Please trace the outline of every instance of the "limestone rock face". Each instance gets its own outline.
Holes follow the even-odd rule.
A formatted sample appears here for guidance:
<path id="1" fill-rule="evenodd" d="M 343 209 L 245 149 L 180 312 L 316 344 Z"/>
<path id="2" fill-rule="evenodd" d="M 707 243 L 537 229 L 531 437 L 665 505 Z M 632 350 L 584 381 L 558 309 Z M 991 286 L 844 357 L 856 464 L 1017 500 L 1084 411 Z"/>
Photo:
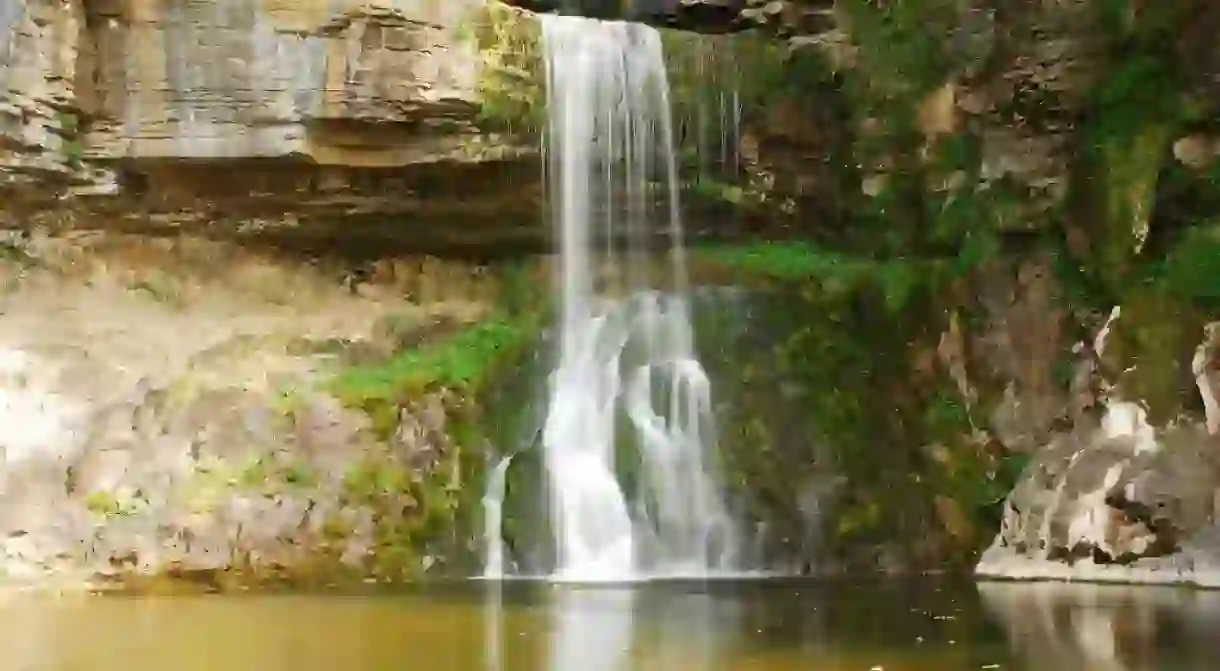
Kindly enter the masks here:
<path id="1" fill-rule="evenodd" d="M 441 503 L 407 498 L 440 491 L 413 484 L 428 478 L 460 485 L 452 470 L 461 453 L 453 438 L 447 410 L 454 394 L 437 388 L 401 404 L 390 428 L 374 432 L 369 415 L 343 402 L 331 389 L 336 376 L 361 361 L 379 361 L 411 339 L 439 338 L 486 315 L 496 299 L 496 286 L 486 268 L 428 258 L 388 259 L 358 280 L 342 265 L 308 264 L 246 249 L 225 241 L 75 231 L 72 235 L 4 240 L 10 256 L 0 262 L 0 550 L 0 581 L 40 581 L 49 576 L 125 578 L 249 570 L 259 579 L 282 571 L 304 581 L 320 570 L 329 580 L 347 572 L 390 579 L 414 575 L 461 555 L 403 531 Z"/>
<path id="2" fill-rule="evenodd" d="M 41 222 L 88 210 L 93 224 L 113 227 L 116 220 L 181 226 L 218 222 L 262 229 L 273 214 L 277 226 L 303 230 L 341 215 L 380 219 L 383 229 L 391 217 L 462 216 L 496 204 L 501 215 L 534 216 L 536 204 L 517 187 L 510 198 L 492 199 L 509 191 L 498 167 L 515 160 L 533 161 L 533 150 L 480 130 L 482 55 L 469 32 L 488 16 L 485 0 L 281 1 L 162 2 L 155 0 L 12 0 L 0 8 L 0 187 L 9 212 L 24 222 L 54 202 L 56 213 L 40 215 Z M 459 181 L 467 197 L 455 198 Z"/>
<path id="3" fill-rule="evenodd" d="M 1116 403 L 1099 429 L 1063 436 L 1037 454 L 1007 502 L 1001 531 L 980 561 L 977 572 L 987 576 L 1220 585 L 1220 508 L 1220 451 L 1215 440 L 1201 427 L 1182 427 L 1154 433 L 1135 404 Z"/>
<path id="4" fill-rule="evenodd" d="M 507 0 L 508 4 L 542 12 L 562 11 L 595 18 L 627 20 L 708 33 L 723 33 L 743 28 L 746 24 L 742 19 L 742 13 L 748 5 L 761 4 L 758 0 Z"/>
<path id="5" fill-rule="evenodd" d="M 132 2 L 92 3 L 86 13 L 86 42 L 80 45 L 83 61 L 78 85 L 82 112 L 99 120 L 89 130 L 86 143 L 98 158 L 250 158 L 303 154 L 322 164 L 389 166 L 415 162 L 432 152 L 362 136 L 359 128 L 330 127 L 333 122 L 420 124 L 424 129 L 467 124 L 477 111 L 475 55 L 458 44 L 453 32 L 462 15 L 471 11 L 473 2 L 305 3 L 222 1 L 209 3 Z"/>
<path id="6" fill-rule="evenodd" d="M 0 171 L 0 184 L 45 179 L 63 179 L 73 172 L 66 166 L 69 150 L 61 110 L 71 107 L 75 100 L 76 54 L 83 16 L 79 8 L 48 0 L 33 2 L 6 2 L 0 10 Z"/>
<path id="7" fill-rule="evenodd" d="M 979 575 L 1018 579 L 1054 579 L 1220 585 L 1220 445 L 1214 428 L 1217 423 L 1214 380 L 1216 327 L 1213 323 L 1202 328 L 1202 342 L 1193 348 L 1177 347 L 1174 338 L 1156 362 L 1130 349 L 1129 335 L 1140 327 L 1139 304 L 1114 309 L 1090 345 L 1082 347 L 1080 376 L 1094 380 L 1072 400 L 1075 429 L 1051 438 L 1033 433 L 1026 438 L 1043 439 L 1005 503 L 1000 532 L 978 562 Z M 1196 387 L 1198 409 L 1173 405 L 1160 397 L 1156 381 L 1176 387 L 1176 368 L 1183 368 L 1182 389 Z M 1104 409 L 1100 422 L 1090 420 L 1086 405 Z M 1131 375 L 1141 365 L 1154 374 L 1148 380 Z M 1189 366 L 1171 366 L 1175 353 L 1189 358 Z"/>

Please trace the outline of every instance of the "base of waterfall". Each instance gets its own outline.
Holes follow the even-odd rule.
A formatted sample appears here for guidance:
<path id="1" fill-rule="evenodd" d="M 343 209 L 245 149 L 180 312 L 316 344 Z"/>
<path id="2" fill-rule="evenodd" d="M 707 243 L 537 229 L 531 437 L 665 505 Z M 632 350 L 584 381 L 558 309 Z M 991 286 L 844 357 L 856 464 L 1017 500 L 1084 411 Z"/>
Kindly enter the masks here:
<path id="1" fill-rule="evenodd" d="M 645 572 L 630 576 L 608 577 L 599 580 L 596 576 L 589 576 L 554 573 L 531 575 L 525 574 L 484 575 L 472 576 L 469 580 L 481 582 L 528 583 L 539 583 L 571 586 L 602 587 L 611 588 L 615 586 L 646 584 L 694 584 L 708 582 L 753 582 L 802 579 L 799 575 L 778 571 L 753 570 L 743 571 L 715 571 L 699 572 L 674 569 L 667 571 Z"/>
<path id="2" fill-rule="evenodd" d="M 547 416 L 540 432 L 556 563 L 546 580 L 568 583 L 629 583 L 656 580 L 734 578 L 750 575 L 737 570 L 737 542 L 733 521 L 721 499 L 714 466 L 715 435 L 709 381 L 692 352 L 689 306 L 684 297 L 656 292 L 640 292 L 622 301 L 599 301 L 599 309 L 568 329 L 559 367 L 551 374 Z M 501 537 L 505 502 L 505 482 L 511 456 L 492 469 L 483 501 L 487 557 L 485 576 L 496 579 L 506 573 L 505 543 Z M 620 482 L 619 472 L 624 468 L 636 471 L 633 487 Z M 623 454 L 631 455 L 634 465 L 620 463 Z"/>

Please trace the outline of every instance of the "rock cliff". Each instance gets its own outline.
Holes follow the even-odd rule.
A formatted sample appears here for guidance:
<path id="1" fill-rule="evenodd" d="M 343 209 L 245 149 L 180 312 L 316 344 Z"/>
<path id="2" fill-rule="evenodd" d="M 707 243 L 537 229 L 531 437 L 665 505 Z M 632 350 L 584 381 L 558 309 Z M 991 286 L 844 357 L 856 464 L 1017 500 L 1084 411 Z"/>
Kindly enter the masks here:
<path id="1" fill-rule="evenodd" d="M 0 573 L 6 577 L 202 575 L 213 587 L 220 572 L 257 581 L 285 572 L 304 580 L 407 577 L 470 554 L 458 517 L 475 508 L 457 500 L 477 493 L 482 451 L 471 408 L 481 374 L 508 350 L 520 332 L 505 324 L 492 271 L 483 266 L 425 258 L 427 252 L 515 253 L 540 244 L 537 143 L 511 98 L 527 91 L 514 67 L 536 37 L 521 12 L 481 0 L 403 0 L 392 2 L 14 0 L 0 3 L 0 337 Z"/>
<path id="2" fill-rule="evenodd" d="M 475 39 L 482 26 L 513 20 L 481 0 L 373 2 L 208 2 L 18 0 L 0 8 L 0 187 L 9 221 L 125 230 L 194 230 L 296 240 L 304 244 L 357 244 L 363 238 L 420 249 L 514 236 L 514 226 L 533 226 L 538 210 L 533 173 L 536 144 L 488 128 L 486 82 L 496 74 L 495 45 Z"/>
<path id="3" fill-rule="evenodd" d="M 746 370 L 766 371 L 746 391 L 805 410 L 804 420 L 746 408 L 740 433 L 747 459 L 761 440 L 769 457 L 738 464 L 753 499 L 786 524 L 779 542 L 817 526 L 799 516 L 801 489 L 785 477 L 833 484 L 826 470 L 844 475 L 821 505 L 821 551 L 861 565 L 944 566 L 948 557 L 970 565 L 1002 526 L 978 570 L 994 576 L 1215 583 L 1218 474 L 1215 468 L 1215 323 L 1220 309 L 1211 280 L 1218 266 L 1217 49 L 1204 35 L 1220 18 L 1211 3 L 1078 2 L 891 2 L 791 0 L 744 3 L 740 15 L 790 45 L 783 76 L 792 82 L 742 134 L 759 148 L 758 165 L 773 176 L 759 187 L 785 201 L 789 229 L 812 244 L 726 252 L 722 260 L 782 282 L 782 305 L 807 305 L 788 325 L 792 339 Z M 769 389 L 778 370 L 788 390 Z"/>
<path id="4" fill-rule="evenodd" d="M 130 587 L 170 576 L 212 589 L 282 580 L 319 585 L 354 579 L 398 580 L 445 568 L 466 573 L 475 553 L 469 516 L 476 511 L 484 453 L 477 403 L 486 373 L 512 360 L 515 342 L 531 334 L 497 312 L 503 285 L 488 268 L 424 258 L 382 259 L 371 272 L 354 276 L 342 261 L 302 263 L 296 256 L 255 251 L 229 241 L 78 231 L 67 235 L 12 237 L 5 240 L 0 299 L 0 581 L 118 579 Z"/>

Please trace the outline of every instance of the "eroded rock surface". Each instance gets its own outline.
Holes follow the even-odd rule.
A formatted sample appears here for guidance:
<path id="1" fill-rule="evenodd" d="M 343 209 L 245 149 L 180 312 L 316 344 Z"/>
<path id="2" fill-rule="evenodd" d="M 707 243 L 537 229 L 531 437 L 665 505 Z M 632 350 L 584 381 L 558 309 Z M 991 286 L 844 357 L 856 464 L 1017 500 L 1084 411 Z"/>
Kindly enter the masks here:
<path id="1" fill-rule="evenodd" d="M 422 500 L 434 490 L 414 486 L 439 468 L 452 468 L 456 448 L 448 423 L 450 399 L 444 390 L 429 391 L 400 406 L 390 437 L 363 411 L 348 407 L 333 395 L 327 381 L 351 362 L 377 360 L 431 329 L 453 329 L 483 316 L 496 290 L 488 277 L 467 266 L 415 259 L 386 260 L 365 279 L 344 276 L 341 268 L 270 257 L 203 240 L 160 241 L 131 236 L 79 234 L 12 241 L 0 306 L 0 524 L 0 570 L 9 579 L 34 579 L 49 575 L 121 576 L 190 575 L 221 570 L 330 580 L 344 574 L 392 579 L 418 573 L 443 560 L 441 549 L 424 541 L 423 512 L 444 502 Z"/>
<path id="2" fill-rule="evenodd" d="M 1016 489 L 1007 500 L 1001 531 L 976 568 L 979 575 L 1010 578 L 1042 578 L 1132 582 L 1185 583 L 1220 587 L 1220 444 L 1202 427 L 1190 425 L 1157 431 L 1147 424 L 1145 412 L 1134 403 L 1119 403 L 1112 406 L 1101 426 L 1093 430 L 1081 429 L 1041 449 L 1027 467 Z"/>
<path id="3" fill-rule="evenodd" d="M 496 234 L 441 222 L 496 220 L 498 234 L 511 240 L 519 226 L 532 225 L 538 210 L 529 185 L 536 152 L 533 141 L 518 141 L 482 126 L 490 58 L 474 37 L 478 27 L 494 20 L 484 0 L 351 2 L 255 2 L 163 3 L 140 0 L 13 0 L 0 13 L 0 214 L 22 225 L 32 222 L 105 229 L 207 229 L 212 233 L 282 235 L 324 246 L 342 228 L 348 241 L 373 238 L 384 244 L 411 242 L 416 249 L 470 243 L 472 234 Z M 527 183 L 512 184 L 514 170 Z"/>

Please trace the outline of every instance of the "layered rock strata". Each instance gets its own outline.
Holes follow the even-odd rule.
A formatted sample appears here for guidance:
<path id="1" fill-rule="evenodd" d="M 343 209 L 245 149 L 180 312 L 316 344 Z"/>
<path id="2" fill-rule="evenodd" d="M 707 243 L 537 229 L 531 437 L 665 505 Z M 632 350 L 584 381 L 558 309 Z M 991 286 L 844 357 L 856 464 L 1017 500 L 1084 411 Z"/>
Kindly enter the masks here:
<path id="1" fill-rule="evenodd" d="M 483 0 L 373 2 L 252 2 L 168 3 L 139 0 L 18 0 L 0 8 L 0 177 L 5 217 L 16 223 L 128 230 L 189 230 L 295 239 L 305 244 L 408 245 L 417 249 L 509 238 L 537 220 L 538 202 L 533 195 L 536 145 L 484 129 L 486 83 L 496 65 L 474 33 L 495 19 Z"/>

